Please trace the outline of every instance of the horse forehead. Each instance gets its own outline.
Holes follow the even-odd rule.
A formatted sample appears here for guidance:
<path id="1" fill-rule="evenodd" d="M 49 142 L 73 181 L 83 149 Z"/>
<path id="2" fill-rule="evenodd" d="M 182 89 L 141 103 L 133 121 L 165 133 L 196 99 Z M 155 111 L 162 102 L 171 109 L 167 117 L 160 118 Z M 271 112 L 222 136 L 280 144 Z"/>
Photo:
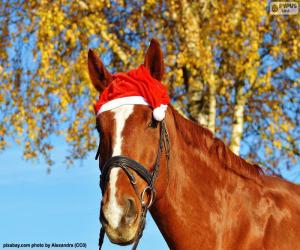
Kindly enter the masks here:
<path id="1" fill-rule="evenodd" d="M 99 116 L 97 121 L 100 125 L 105 133 L 109 134 L 113 138 L 113 147 L 116 142 L 116 138 L 118 138 L 119 143 L 122 143 L 123 139 L 128 136 L 132 132 L 135 127 L 139 127 L 143 123 L 145 119 L 150 119 L 151 115 L 148 111 L 148 107 L 143 105 L 126 104 L 105 112 Z"/>
<path id="2" fill-rule="evenodd" d="M 115 122 L 116 128 L 128 129 L 125 127 L 130 127 L 135 124 L 136 125 L 142 123 L 144 119 L 148 119 L 149 113 L 150 112 L 144 112 L 149 109 L 148 108 L 147 106 L 142 105 L 126 104 L 114 109 L 110 111 L 114 124 Z"/>
<path id="3" fill-rule="evenodd" d="M 121 106 L 110 111 L 113 113 L 113 117 L 115 124 L 115 136 L 120 139 L 122 138 L 122 133 L 125 127 L 126 123 L 126 122 L 131 114 L 133 114 L 134 110 L 134 105 L 125 105 Z"/>
<path id="4" fill-rule="evenodd" d="M 133 113 L 134 109 L 134 105 L 123 105 L 119 107 L 112 110 L 111 111 L 113 114 L 113 118 L 117 126 L 118 125 L 125 125 L 125 123 L 131 114 Z"/>

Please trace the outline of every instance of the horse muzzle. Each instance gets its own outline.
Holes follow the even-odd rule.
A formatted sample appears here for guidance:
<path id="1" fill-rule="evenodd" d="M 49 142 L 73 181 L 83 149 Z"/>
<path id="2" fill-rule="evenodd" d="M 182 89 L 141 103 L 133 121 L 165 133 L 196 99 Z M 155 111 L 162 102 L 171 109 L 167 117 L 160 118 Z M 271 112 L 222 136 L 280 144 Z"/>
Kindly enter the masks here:
<path id="1" fill-rule="evenodd" d="M 124 205 L 122 208 L 122 214 L 116 227 L 116 223 L 112 223 L 111 214 L 108 210 L 106 206 L 102 206 L 100 217 L 100 221 L 104 228 L 111 242 L 116 244 L 123 245 L 127 245 L 131 244 L 135 240 L 138 229 L 140 216 L 139 217 L 139 212 L 136 206 L 134 199 L 127 196 L 124 200 Z"/>

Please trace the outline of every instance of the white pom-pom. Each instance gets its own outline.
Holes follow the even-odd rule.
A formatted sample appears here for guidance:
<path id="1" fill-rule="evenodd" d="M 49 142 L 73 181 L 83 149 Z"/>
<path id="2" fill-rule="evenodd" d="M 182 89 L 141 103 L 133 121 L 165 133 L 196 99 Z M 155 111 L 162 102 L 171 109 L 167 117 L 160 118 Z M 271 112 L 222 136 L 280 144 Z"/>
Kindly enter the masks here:
<path id="1" fill-rule="evenodd" d="M 156 121 L 162 121 L 165 117 L 165 113 L 167 105 L 161 105 L 161 106 L 154 109 L 153 112 L 153 116 Z"/>

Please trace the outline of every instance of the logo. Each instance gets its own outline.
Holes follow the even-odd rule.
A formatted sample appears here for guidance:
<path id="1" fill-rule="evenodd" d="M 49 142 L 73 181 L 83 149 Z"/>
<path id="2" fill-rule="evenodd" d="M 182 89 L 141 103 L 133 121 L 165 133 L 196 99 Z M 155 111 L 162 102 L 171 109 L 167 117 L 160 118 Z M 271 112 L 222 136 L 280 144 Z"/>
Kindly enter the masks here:
<path id="1" fill-rule="evenodd" d="M 299 6 L 297 2 L 271 2 L 270 7 L 270 14 L 273 15 L 295 15 L 299 13 Z"/>

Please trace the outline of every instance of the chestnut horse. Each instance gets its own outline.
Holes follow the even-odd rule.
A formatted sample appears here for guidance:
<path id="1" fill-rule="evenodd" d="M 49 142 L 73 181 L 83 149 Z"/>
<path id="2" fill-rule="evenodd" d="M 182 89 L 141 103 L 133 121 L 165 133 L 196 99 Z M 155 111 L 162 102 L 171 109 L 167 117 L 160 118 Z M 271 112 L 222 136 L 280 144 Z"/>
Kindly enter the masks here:
<path id="1" fill-rule="evenodd" d="M 164 121 L 168 133 L 170 148 L 169 168 L 164 152 L 160 157 L 160 167 L 155 184 L 156 196 L 150 212 L 170 249 L 278 249 L 283 250 L 300 249 L 300 187 L 277 177 L 265 176 L 259 167 L 251 164 L 236 155 L 207 129 L 188 120 L 183 117 L 169 104 Z M 101 136 L 100 153 L 102 164 L 114 156 L 126 156 L 138 162 L 151 172 L 155 163 L 157 155 L 157 149 L 160 139 L 160 123 L 157 127 L 147 126 L 152 120 L 152 110 L 149 106 L 141 105 L 124 105 L 112 110 L 101 113 L 96 119 Z M 126 172 L 121 168 L 116 167 L 110 171 L 101 205 L 102 209 L 101 222 L 111 242 L 122 245 L 131 244 L 135 239 L 138 231 L 142 210 L 140 200 Z M 96 54 L 90 49 L 88 59 L 90 77 L 95 88 L 100 93 L 109 85 L 113 78 Z M 163 56 L 159 44 L 156 40 L 152 40 L 146 54 L 144 64 L 149 70 L 153 78 L 161 80 L 164 72 Z M 130 171 L 136 180 L 137 190 L 144 190 L 148 183 L 134 171 Z"/>

